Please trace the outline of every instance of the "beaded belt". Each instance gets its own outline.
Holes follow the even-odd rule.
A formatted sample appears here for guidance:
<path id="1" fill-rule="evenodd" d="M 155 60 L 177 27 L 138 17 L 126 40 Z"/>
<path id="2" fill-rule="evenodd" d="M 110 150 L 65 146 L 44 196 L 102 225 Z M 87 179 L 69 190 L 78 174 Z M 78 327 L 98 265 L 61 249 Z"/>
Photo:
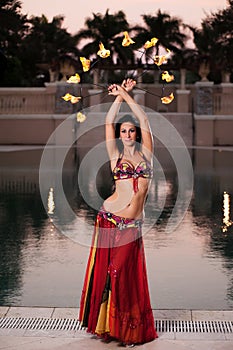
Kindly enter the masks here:
<path id="1" fill-rule="evenodd" d="M 121 230 L 128 228 L 138 228 L 142 226 L 143 220 L 139 219 L 135 220 L 135 219 L 124 218 L 116 215 L 110 212 L 105 211 L 103 208 L 101 208 L 98 214 L 99 215 L 105 219 L 106 219 L 111 222 Z"/>

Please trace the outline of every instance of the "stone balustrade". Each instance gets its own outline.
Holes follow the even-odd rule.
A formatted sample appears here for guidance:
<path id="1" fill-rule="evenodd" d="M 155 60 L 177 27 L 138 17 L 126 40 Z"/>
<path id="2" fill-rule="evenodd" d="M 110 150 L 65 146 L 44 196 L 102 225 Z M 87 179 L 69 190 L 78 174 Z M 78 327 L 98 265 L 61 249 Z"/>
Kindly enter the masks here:
<path id="1" fill-rule="evenodd" d="M 136 99 L 140 95 L 139 102 L 156 111 L 172 113 L 192 113 L 192 99 L 194 102 L 194 111 L 199 115 L 232 115 L 233 107 L 233 84 L 229 83 L 224 83 L 216 85 L 210 82 L 199 82 L 193 85 L 187 85 L 182 91 L 179 86 L 173 85 L 170 87 L 168 93 L 173 90 L 175 95 L 175 100 L 169 105 L 162 105 L 159 97 L 161 94 L 161 85 L 155 84 L 141 84 L 140 89 L 135 91 Z M 80 86 L 71 86 L 63 82 L 62 84 L 50 83 L 41 88 L 0 88 L 0 115 L 37 114 L 69 114 L 73 113 L 78 109 L 78 105 L 73 105 L 62 100 L 62 96 L 67 92 L 79 95 Z M 93 105 L 93 97 L 94 99 L 94 104 L 109 102 L 113 100 L 98 88 L 99 96 L 91 85 L 87 84 L 81 88 L 85 98 L 84 107 L 88 107 Z M 144 93 L 147 89 L 150 93 Z"/>
<path id="2" fill-rule="evenodd" d="M 108 95 L 106 87 L 94 89 L 92 84 L 74 85 L 63 83 L 48 83 L 45 87 L 37 88 L 0 88 L 0 144 L 30 144 L 41 145 L 46 144 L 49 137 L 61 122 L 81 108 L 94 107 L 94 111 L 105 115 L 109 105 L 108 103 L 113 101 L 113 97 Z M 193 122 L 193 136 L 194 144 L 202 146 L 223 145 L 233 145 L 232 131 L 233 125 L 233 84 L 228 82 L 216 85 L 207 81 L 201 81 L 195 84 L 183 86 L 183 88 L 175 84 L 169 85 L 166 90 L 167 95 L 173 90 L 176 99 L 169 105 L 163 105 L 160 100 L 162 86 L 158 84 L 141 84 L 138 90 L 134 90 L 134 97 L 141 105 L 145 105 L 150 110 L 158 112 L 166 116 L 171 116 L 171 122 L 177 127 L 177 121 L 182 117 L 182 124 L 187 125 Z M 65 102 L 62 97 L 67 91 L 77 96 L 83 95 L 82 103 L 73 105 L 69 102 Z M 70 130 L 66 134 L 68 138 L 73 137 L 73 123 L 70 123 Z M 182 129 L 181 135 L 185 140 L 187 132 Z M 124 105 L 121 110 L 124 112 Z"/>
<path id="3" fill-rule="evenodd" d="M 0 114 L 46 114 L 54 112 L 55 102 L 55 96 L 54 92 L 47 91 L 47 88 L 0 88 Z"/>

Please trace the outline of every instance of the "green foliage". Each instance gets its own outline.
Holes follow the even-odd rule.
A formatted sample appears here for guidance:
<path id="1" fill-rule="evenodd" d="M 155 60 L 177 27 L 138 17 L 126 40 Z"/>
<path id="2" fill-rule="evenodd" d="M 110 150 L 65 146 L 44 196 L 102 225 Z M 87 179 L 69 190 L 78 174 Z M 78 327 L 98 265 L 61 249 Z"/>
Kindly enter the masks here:
<path id="1" fill-rule="evenodd" d="M 21 2 L 14 0 L 1 0 L 0 3 L 0 48 L 1 52 L 0 63 L 0 86 L 21 86 L 22 76 L 23 71 L 22 68 L 22 64 L 21 60 L 19 56 L 20 44 L 24 37 L 25 33 L 27 29 L 26 20 L 26 16 L 21 14 Z"/>
<path id="2" fill-rule="evenodd" d="M 203 20 L 200 28 L 191 27 L 184 24 L 180 18 L 171 16 L 167 13 L 159 10 L 154 15 L 145 13 L 142 17 L 145 25 L 132 27 L 128 23 L 125 13 L 121 11 L 111 14 L 108 9 L 104 14 L 96 13 L 86 20 L 84 28 L 78 31 L 76 35 L 72 35 L 63 27 L 64 17 L 60 15 L 56 16 L 50 22 L 45 15 L 28 17 L 22 13 L 21 1 L 13 0 L 0 0 L 0 86 L 37 86 L 44 83 L 38 76 L 42 77 L 42 73 L 48 78 L 48 68 L 56 69 L 62 58 L 68 57 L 78 64 L 76 66 L 80 68 L 79 56 L 83 55 L 92 59 L 96 57 L 100 41 L 104 44 L 105 48 L 111 50 L 111 58 L 100 60 L 102 67 L 112 65 L 115 61 L 122 67 L 121 71 L 114 72 L 110 70 L 104 75 L 103 80 L 109 79 L 118 81 L 122 80 L 122 75 L 129 65 L 135 64 L 138 57 L 136 50 L 142 47 L 146 41 L 156 36 L 159 40 L 156 46 L 156 54 L 160 54 L 161 49 L 167 48 L 171 50 L 173 56 L 170 65 L 176 70 L 186 68 L 190 73 L 190 81 L 195 81 L 200 63 L 204 61 L 210 64 L 211 72 L 209 76 L 216 82 L 220 82 L 221 70 L 232 72 L 233 68 L 233 0 L 228 0 L 228 4 L 224 9 L 208 15 Z M 122 47 L 123 31 L 128 31 L 136 43 L 129 47 Z M 195 48 L 191 50 L 187 45 L 187 27 L 192 31 Z M 147 82 L 153 82 L 152 75 L 146 73 L 142 79 Z M 91 74 L 85 76 L 86 81 L 91 81 Z M 150 55 L 152 49 L 148 49 L 146 54 Z"/>
<path id="3" fill-rule="evenodd" d="M 50 23 L 44 15 L 40 17 L 32 17 L 30 20 L 31 25 L 30 32 L 24 40 L 22 44 L 22 49 L 25 56 L 29 55 L 29 56 L 33 55 L 33 59 L 38 62 L 43 63 L 48 63 L 57 58 L 63 55 L 68 54 L 76 54 L 79 52 L 76 48 L 76 41 L 66 30 L 62 28 L 62 24 L 64 20 L 64 16 L 55 16 Z"/>
<path id="4" fill-rule="evenodd" d="M 24 84 L 23 80 L 22 82 L 23 73 L 23 69 L 20 60 L 16 57 L 9 57 L 7 61 L 7 64 L 5 69 L 1 76 L 0 85 L 0 86 L 13 87 L 11 86 L 18 87 L 23 86 Z"/>
<path id="5" fill-rule="evenodd" d="M 26 16 L 22 15 L 20 11 L 21 11 L 21 2 L 14 0 L 0 0 L 0 24 L 1 22 L 0 31 L 0 47 L 2 51 L 6 56 L 17 55 L 17 52 L 20 46 L 20 43 L 24 36 L 27 29 L 26 22 Z"/>
<path id="6" fill-rule="evenodd" d="M 205 59 L 208 60 L 211 66 L 211 70 L 217 71 L 223 69 L 227 71 L 231 71 L 233 67 L 233 62 L 232 58 L 233 52 L 233 30 L 232 32 L 233 24 L 233 0 L 228 0 L 228 6 L 224 9 L 217 12 L 209 15 L 202 21 L 200 29 L 189 27 L 192 29 L 194 37 L 194 41 L 199 58 L 201 60 Z"/>
<path id="7" fill-rule="evenodd" d="M 167 12 L 163 12 L 159 9 L 155 15 L 147 14 L 149 15 L 141 15 L 146 26 L 137 26 L 133 28 L 137 33 L 135 40 L 137 43 L 137 47 L 142 47 L 146 41 L 154 37 L 158 38 L 159 40 L 156 46 L 156 55 L 160 55 L 160 48 L 168 49 L 175 53 L 185 46 L 185 42 L 187 38 L 186 34 L 182 31 L 183 24 L 181 19 L 177 17 L 171 17 Z M 147 57 L 149 57 L 151 52 L 152 52 L 153 48 L 149 48 L 147 51 Z"/>
<path id="8" fill-rule="evenodd" d="M 68 55 L 75 58 L 79 53 L 76 47 L 76 39 L 61 27 L 64 20 L 64 16 L 55 16 L 50 23 L 44 14 L 40 17 L 32 17 L 30 20 L 30 31 L 23 41 L 21 47 L 21 52 L 25 74 L 27 78 L 35 81 L 36 76 L 40 71 L 38 67 L 45 67 L 45 70 L 58 65 L 59 61 L 63 56 Z"/>
<path id="9" fill-rule="evenodd" d="M 124 14 L 121 10 L 114 14 L 110 14 L 108 9 L 104 15 L 99 13 L 93 14 L 93 18 L 88 18 L 85 23 L 87 29 L 82 29 L 77 33 L 76 38 L 78 41 L 82 39 L 89 39 L 89 42 L 85 44 L 82 50 L 83 54 L 89 57 L 94 54 L 96 58 L 96 54 L 99 49 L 99 43 L 101 42 L 104 44 L 105 48 L 111 50 L 111 61 L 113 61 L 113 57 L 117 55 L 118 62 L 123 64 L 132 63 L 134 56 L 131 50 L 122 46 L 123 31 L 129 31 L 129 25 Z"/>
<path id="10" fill-rule="evenodd" d="M 68 33 L 62 26 L 64 20 L 64 16 L 55 16 L 50 23 L 46 16 L 36 17 L 32 16 L 29 20 L 25 15 L 21 15 L 21 2 L 14 0 L 1 0 L 0 5 L 0 20 L 1 24 L 0 35 L 0 45 L 1 51 L 7 62 L 6 66 L 1 65 L 1 86 L 8 86 L 12 84 L 16 86 L 34 86 L 40 84 L 37 80 L 37 75 L 42 72 L 40 68 L 44 65 L 46 71 L 50 67 L 54 67 L 62 56 L 67 55 L 75 58 L 79 54 L 75 37 Z"/>

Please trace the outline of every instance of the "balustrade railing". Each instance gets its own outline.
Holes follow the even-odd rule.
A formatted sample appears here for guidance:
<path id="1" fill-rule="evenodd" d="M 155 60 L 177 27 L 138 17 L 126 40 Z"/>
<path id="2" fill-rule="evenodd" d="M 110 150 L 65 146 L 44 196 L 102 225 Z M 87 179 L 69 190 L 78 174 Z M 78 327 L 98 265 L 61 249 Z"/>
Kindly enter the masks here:
<path id="1" fill-rule="evenodd" d="M 0 88 L 0 115 L 18 115 L 45 114 L 70 113 L 69 109 L 65 109 L 70 105 L 66 104 L 62 110 L 57 103 L 57 99 L 62 97 L 57 92 L 55 85 L 52 89 L 47 87 L 41 88 Z M 221 85 L 213 86 L 212 94 L 213 114 L 216 115 L 233 115 L 233 89 L 230 85 L 227 89 Z M 159 92 L 162 88 L 151 83 L 151 87 L 145 86 L 155 94 L 153 95 L 147 94 L 144 102 L 146 106 L 155 110 L 160 111 L 159 107 L 161 104 L 159 98 Z M 180 97 L 177 93 L 176 100 L 170 105 L 163 105 L 163 110 L 160 112 L 171 112 L 175 113 L 180 111 L 177 110 L 177 102 Z M 195 99 L 195 95 L 198 90 L 194 88 L 194 84 L 186 87 L 190 91 L 190 99 Z M 91 104 L 91 100 L 85 99 L 85 107 L 88 107 L 88 100 Z M 91 87 L 86 86 L 85 90 L 86 95 Z M 191 113 L 191 103 L 189 107 L 188 113 Z M 154 95 L 158 96 L 158 102 L 155 98 Z M 177 89 L 177 86 L 173 88 Z"/>
<path id="2" fill-rule="evenodd" d="M 55 97 L 56 97 L 54 92 L 50 93 L 47 92 L 46 88 L 0 88 L 0 114 L 45 114 L 54 113 L 55 109 Z"/>
<path id="3" fill-rule="evenodd" d="M 218 93 L 214 93 L 213 98 L 213 114 L 216 115 L 233 115 L 233 92 L 232 94 L 228 93 L 216 92 Z"/>

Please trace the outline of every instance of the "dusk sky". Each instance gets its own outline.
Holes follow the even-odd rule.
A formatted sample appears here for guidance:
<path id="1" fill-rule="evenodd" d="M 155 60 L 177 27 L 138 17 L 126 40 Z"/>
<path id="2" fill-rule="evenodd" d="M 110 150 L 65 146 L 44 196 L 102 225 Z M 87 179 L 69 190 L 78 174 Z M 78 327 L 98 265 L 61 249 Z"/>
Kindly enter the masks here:
<path id="1" fill-rule="evenodd" d="M 102 0 L 97 1 L 93 0 L 86 1 L 80 0 L 42 0 L 38 1 L 34 0 L 22 0 L 22 11 L 24 14 L 41 16 L 43 13 L 50 21 L 54 15 L 65 15 L 64 27 L 71 33 L 74 33 L 84 27 L 85 19 L 88 17 L 92 17 L 92 13 L 99 13 L 104 14 L 108 8 L 110 13 L 114 13 L 121 10 L 125 13 L 129 24 L 133 25 L 138 23 L 142 23 L 141 14 L 155 14 L 159 8 L 160 9 L 167 12 L 172 16 L 177 16 L 181 18 L 184 23 L 193 25 L 200 26 L 201 20 L 207 16 L 205 15 L 220 10 L 227 6 L 227 0 L 196 0 L 191 2 L 188 0 L 171 0 L 167 1 L 153 0 L 134 0 L 116 1 Z"/>

